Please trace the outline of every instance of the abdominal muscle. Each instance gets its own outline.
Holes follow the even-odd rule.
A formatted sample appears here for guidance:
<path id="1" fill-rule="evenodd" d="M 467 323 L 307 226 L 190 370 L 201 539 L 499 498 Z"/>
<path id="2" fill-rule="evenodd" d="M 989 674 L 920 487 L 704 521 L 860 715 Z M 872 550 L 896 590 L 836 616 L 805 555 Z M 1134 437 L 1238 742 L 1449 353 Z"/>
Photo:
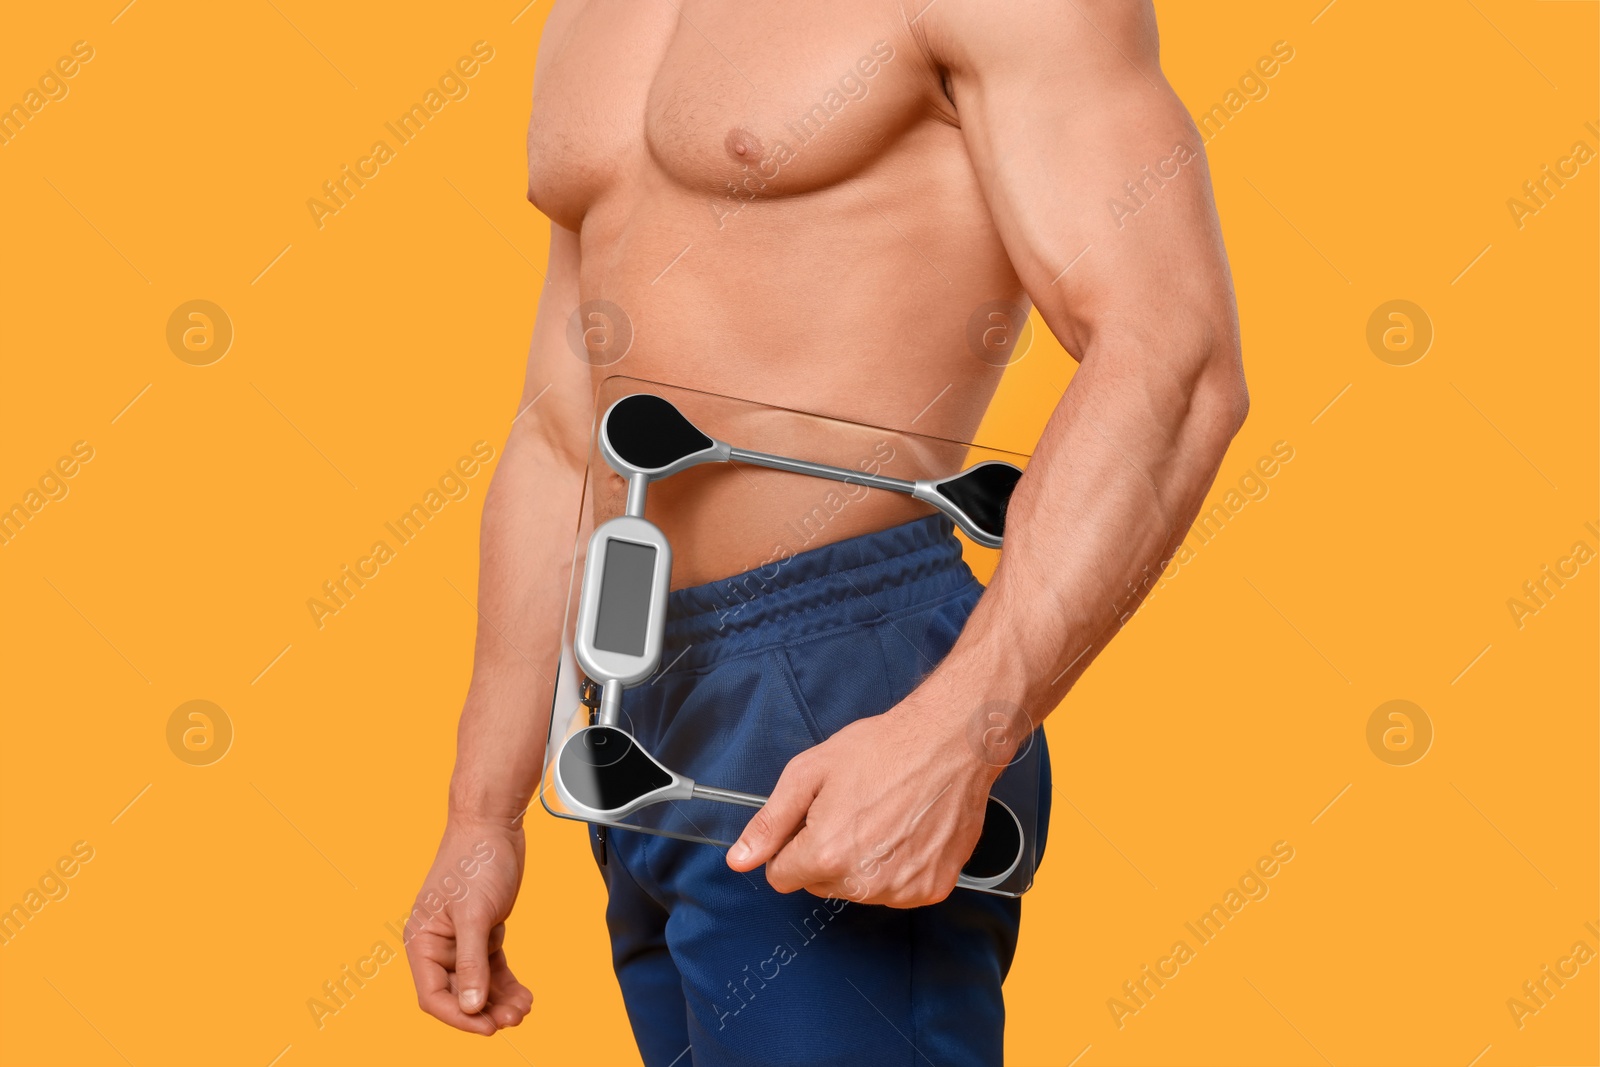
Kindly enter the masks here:
<path id="1" fill-rule="evenodd" d="M 673 548 L 672 587 L 676 589 L 728 577 L 807 550 L 933 514 L 934 508 L 906 494 L 755 466 L 745 461 L 703 464 L 649 484 L 645 517 L 662 528 Z M 660 388 L 651 374 L 666 377 L 667 368 L 650 368 L 642 364 L 630 369 L 641 378 L 613 379 L 600 385 L 601 411 L 620 396 L 647 391 L 660 392 L 709 435 L 737 447 L 910 481 L 954 473 L 966 465 L 968 449 L 961 444 L 930 439 L 894 428 L 815 418 L 810 413 L 850 411 L 854 417 L 871 417 L 871 412 L 851 409 L 859 397 L 843 397 L 819 379 L 806 389 L 768 390 L 753 376 L 744 387 L 717 375 L 674 374 L 672 385 L 746 399 L 757 393 L 758 404 L 732 404 L 681 388 Z M 627 484 L 602 462 L 595 463 L 594 519 L 600 523 L 624 512 Z M 935 424 L 930 414 L 916 423 L 959 439 L 969 437 L 977 422 L 967 413 L 972 397 L 952 401 L 954 385 L 940 402 L 950 401 L 951 415 Z M 775 402 L 788 410 L 757 406 Z M 903 396 L 913 394 L 909 380 Z"/>
<path id="2" fill-rule="evenodd" d="M 968 162 L 959 131 L 930 121 L 852 178 L 801 194 L 735 200 L 679 184 L 647 160 L 589 205 L 579 229 L 579 307 L 601 300 L 621 309 L 632 336 L 625 356 L 590 357 L 601 404 L 654 383 L 752 402 L 738 407 L 667 393 L 704 431 L 735 446 L 915 480 L 958 472 L 1002 373 L 992 352 L 974 345 L 973 323 L 988 304 L 1026 307 L 1026 296 L 1005 254 Z M 931 507 L 904 495 L 737 464 L 712 464 L 651 484 L 647 512 L 672 543 L 674 589 L 732 576 L 785 556 L 933 514 Z M 597 521 L 622 513 L 624 481 L 599 464 L 593 499 Z M 763 407 L 826 417 L 827 421 L 763 411 Z"/>

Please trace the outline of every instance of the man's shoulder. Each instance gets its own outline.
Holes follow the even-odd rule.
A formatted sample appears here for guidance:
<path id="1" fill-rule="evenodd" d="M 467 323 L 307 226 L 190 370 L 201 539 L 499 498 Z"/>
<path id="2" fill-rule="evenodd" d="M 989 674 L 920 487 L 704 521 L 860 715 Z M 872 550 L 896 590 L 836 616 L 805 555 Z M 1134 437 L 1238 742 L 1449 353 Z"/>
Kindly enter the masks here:
<path id="1" fill-rule="evenodd" d="M 1152 0 L 1009 0 L 1001 5 L 988 0 L 908 0 L 921 8 L 907 19 L 932 63 L 940 69 L 976 73 L 999 64 L 1031 64 L 1036 60 L 1048 60 L 1058 67 L 1072 68 L 1077 58 L 1078 47 L 1111 45 L 1133 64 L 1153 60 L 1158 51 L 1158 33 Z"/>

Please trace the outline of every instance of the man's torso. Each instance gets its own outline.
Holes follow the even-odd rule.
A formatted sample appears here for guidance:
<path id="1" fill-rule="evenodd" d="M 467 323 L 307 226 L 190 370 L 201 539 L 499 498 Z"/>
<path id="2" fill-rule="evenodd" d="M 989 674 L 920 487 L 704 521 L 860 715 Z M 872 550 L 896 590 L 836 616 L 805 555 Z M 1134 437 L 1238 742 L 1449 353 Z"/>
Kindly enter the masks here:
<path id="1" fill-rule="evenodd" d="M 579 296 L 585 309 L 598 305 L 594 379 L 619 374 L 954 441 L 970 441 L 998 382 L 987 305 L 1027 305 L 990 215 L 943 82 L 907 12 L 891 1 L 751 5 L 720 0 L 558 0 L 546 25 L 536 78 L 528 142 L 530 200 L 554 222 L 580 235 Z M 835 487 L 793 474 L 724 469 L 681 476 L 653 487 L 651 512 L 675 544 L 674 587 L 744 570 L 772 556 L 776 547 L 799 551 L 926 514 L 924 506 L 888 493 L 859 494 L 821 528 L 801 523 Z M 817 434 L 790 421 L 755 418 L 717 433 L 737 445 L 853 466 L 893 449 L 884 473 L 911 478 L 950 473 L 964 464 L 964 452 L 894 435 Z M 599 507 L 619 509 L 620 480 L 607 480 Z M 631 332 L 626 356 L 612 364 L 604 345 Z"/>

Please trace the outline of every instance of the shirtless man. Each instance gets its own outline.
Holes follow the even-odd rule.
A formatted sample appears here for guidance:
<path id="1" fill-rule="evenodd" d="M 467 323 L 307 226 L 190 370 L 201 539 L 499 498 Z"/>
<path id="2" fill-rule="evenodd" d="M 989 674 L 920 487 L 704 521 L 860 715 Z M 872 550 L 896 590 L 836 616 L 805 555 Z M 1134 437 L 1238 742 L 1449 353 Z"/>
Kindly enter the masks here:
<path id="1" fill-rule="evenodd" d="M 550 255 L 519 410 L 485 506 L 476 662 L 460 725 L 446 830 L 407 945 L 422 1009 L 452 1026 L 486 1035 L 524 1020 L 533 996 L 511 973 L 501 946 L 525 862 L 521 817 L 539 785 L 575 526 L 600 381 L 614 373 L 897 430 L 971 441 L 1002 373 L 969 344 L 969 320 L 984 305 L 1034 306 L 1079 365 L 1011 501 L 1002 560 L 986 592 L 968 583 L 943 520 L 897 494 L 865 493 L 794 559 L 792 573 L 825 582 L 844 552 L 871 557 L 865 591 L 836 590 L 840 613 L 865 598 L 892 598 L 923 646 L 831 663 L 825 672 L 843 693 L 819 693 L 802 649 L 785 652 L 780 628 L 748 662 L 792 664 L 807 703 L 841 702 L 816 745 L 801 745 L 767 783 L 715 782 L 773 793 L 730 851 L 613 829 L 603 852 L 616 971 L 647 1064 L 999 1063 L 1004 1025 L 1000 987 L 1015 944 L 1020 902 L 952 888 L 980 830 L 985 795 L 1007 759 L 977 754 L 968 740 L 972 709 L 1001 700 L 1041 722 L 1117 630 L 1188 528 L 1247 409 L 1234 297 L 1199 135 L 1159 68 L 1156 24 L 1150 0 L 855 0 L 756 5 L 715 0 L 555 0 L 540 44 L 528 141 L 529 200 L 551 220 Z M 674 612 L 694 604 L 701 588 L 769 559 L 781 525 L 815 506 L 818 482 L 781 473 L 721 470 L 724 476 L 652 488 L 650 515 L 674 543 Z M 822 898 L 851 898 L 834 923 L 766 986 L 747 980 Z M 705 661 L 678 682 L 685 715 L 758 716 L 711 681 L 735 663 Z M 458 900 L 439 886 L 482 841 L 495 852 Z M 909 558 L 937 559 L 946 600 L 933 602 L 904 577 Z M 887 845 L 894 857 L 860 892 L 846 879 Z M 607 331 L 632 329 L 624 360 L 604 368 Z M 576 354 L 568 333 L 574 316 L 599 328 Z"/>

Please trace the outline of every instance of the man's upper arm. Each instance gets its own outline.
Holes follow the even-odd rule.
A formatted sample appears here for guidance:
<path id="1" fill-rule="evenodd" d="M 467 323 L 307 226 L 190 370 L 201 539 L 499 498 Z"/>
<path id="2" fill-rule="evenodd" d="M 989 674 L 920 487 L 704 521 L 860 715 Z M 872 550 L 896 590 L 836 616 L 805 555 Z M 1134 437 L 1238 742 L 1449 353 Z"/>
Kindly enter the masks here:
<path id="1" fill-rule="evenodd" d="M 948 74 L 964 137 L 1001 238 L 1025 288 L 1067 349 L 1082 360 L 1100 339 L 1137 358 L 1132 349 L 1174 357 L 1176 349 L 1237 352 L 1237 326 L 1231 285 L 1201 140 L 1187 112 L 1159 70 L 1155 14 L 1147 0 L 940 0 L 924 16 L 927 47 Z"/>

